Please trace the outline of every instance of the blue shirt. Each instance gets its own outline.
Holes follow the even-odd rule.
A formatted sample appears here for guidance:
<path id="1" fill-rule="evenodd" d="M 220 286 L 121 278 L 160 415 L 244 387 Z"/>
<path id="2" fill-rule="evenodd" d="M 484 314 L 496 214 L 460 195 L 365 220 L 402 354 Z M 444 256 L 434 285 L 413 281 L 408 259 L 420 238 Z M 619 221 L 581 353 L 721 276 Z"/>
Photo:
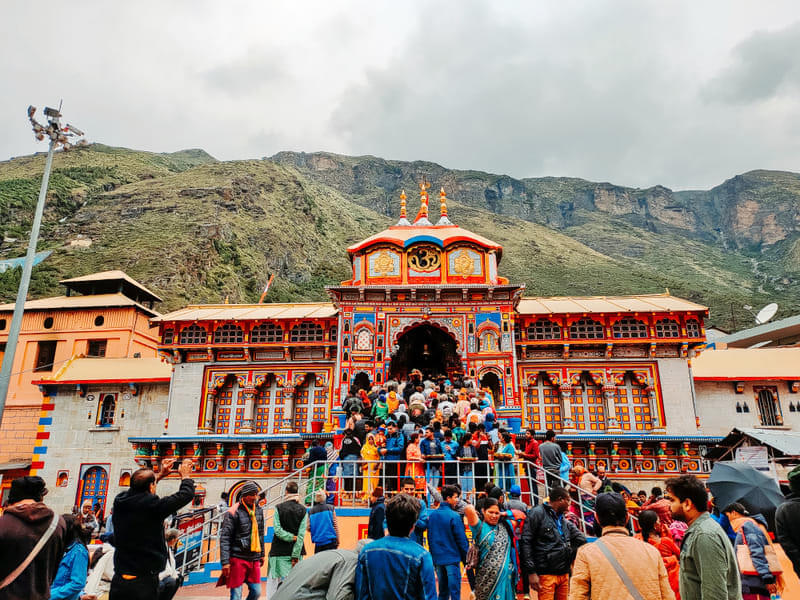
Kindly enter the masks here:
<path id="1" fill-rule="evenodd" d="M 458 442 L 454 440 L 446 441 L 442 444 L 443 452 L 446 461 L 452 461 L 456 460 L 458 452 L 459 446 Z"/>
<path id="2" fill-rule="evenodd" d="M 448 503 L 443 501 L 439 508 L 429 513 L 428 528 L 428 537 L 431 555 L 435 565 L 456 565 L 465 560 L 468 549 L 468 542 L 466 537 L 463 519 Z"/>
<path id="3" fill-rule="evenodd" d="M 68 548 L 59 565 L 57 573 L 50 590 L 52 600 L 77 600 L 87 581 L 89 557 L 87 548 L 79 542 L 73 542 Z"/>
<path id="4" fill-rule="evenodd" d="M 421 440 L 420 445 L 421 454 L 428 456 L 429 455 L 439 455 L 444 453 L 441 442 L 435 438 L 431 440 L 425 438 Z"/>
<path id="5" fill-rule="evenodd" d="M 363 547 L 359 554 L 355 580 L 355 599 L 360 600 L 436 600 L 437 596 L 434 570 L 431 555 L 421 546 L 408 538 L 395 537 L 391 535 L 370 543 Z"/>

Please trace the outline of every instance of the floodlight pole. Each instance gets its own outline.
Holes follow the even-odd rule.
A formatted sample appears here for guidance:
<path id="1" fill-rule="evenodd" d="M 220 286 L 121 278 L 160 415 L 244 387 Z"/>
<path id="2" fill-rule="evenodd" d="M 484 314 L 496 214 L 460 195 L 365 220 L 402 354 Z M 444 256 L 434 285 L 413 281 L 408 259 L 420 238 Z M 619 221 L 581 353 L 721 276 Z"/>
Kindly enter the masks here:
<path id="1" fill-rule="evenodd" d="M 42 140 L 46 136 L 50 138 L 49 148 L 46 161 L 27 250 L 8 336 L 0 374 L 0 423 L 2 419 L 11 378 L 13 365 L 27 297 L 36 251 L 54 153 L 56 147 L 60 144 L 64 145 L 65 149 L 69 147 L 66 137 L 70 135 L 69 126 L 62 131 L 59 120 L 60 113 L 49 108 L 45 112 L 49 119 L 48 127 L 44 127 L 36 122 L 33 117 L 35 111 L 35 107 L 29 107 L 28 114 L 38 139 Z"/>

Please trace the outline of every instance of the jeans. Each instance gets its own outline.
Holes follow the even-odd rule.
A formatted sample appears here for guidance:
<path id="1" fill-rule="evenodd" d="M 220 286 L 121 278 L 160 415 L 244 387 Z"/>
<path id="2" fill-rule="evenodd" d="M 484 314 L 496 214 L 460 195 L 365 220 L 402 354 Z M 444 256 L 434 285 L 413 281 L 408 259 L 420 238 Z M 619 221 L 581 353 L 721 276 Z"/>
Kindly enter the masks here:
<path id="1" fill-rule="evenodd" d="M 172 576 L 168 576 L 159 581 L 158 592 L 158 600 L 172 600 L 181 584 L 179 580 Z"/>
<path id="2" fill-rule="evenodd" d="M 242 590 L 245 585 L 249 588 L 249 592 L 246 600 L 257 600 L 261 594 L 261 583 L 246 583 L 239 587 L 230 589 L 230 600 L 241 600 L 242 596 Z"/>
<path id="3" fill-rule="evenodd" d="M 438 600 L 460 600 L 461 586 L 461 573 L 459 564 L 453 564 L 451 565 L 439 565 L 435 566 L 438 582 Z"/>

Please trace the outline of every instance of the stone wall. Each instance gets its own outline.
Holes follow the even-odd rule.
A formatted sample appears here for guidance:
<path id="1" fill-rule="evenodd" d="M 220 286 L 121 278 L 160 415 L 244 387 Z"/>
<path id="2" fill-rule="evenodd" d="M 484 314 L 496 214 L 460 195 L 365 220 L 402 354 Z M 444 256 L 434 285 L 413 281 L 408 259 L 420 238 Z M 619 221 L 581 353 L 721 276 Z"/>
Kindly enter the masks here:
<path id="1" fill-rule="evenodd" d="M 33 446 L 35 442 L 40 410 L 40 406 L 20 406 L 6 405 L 3 412 L 2 423 L 0 427 L 0 463 L 21 460 L 31 460 Z"/>
<path id="2" fill-rule="evenodd" d="M 666 420 L 666 427 L 668 435 L 698 435 L 692 401 L 692 384 L 687 359 L 683 358 L 666 358 L 657 360 Z"/>
<path id="3" fill-rule="evenodd" d="M 170 392 L 171 396 L 170 407 L 169 424 L 167 434 L 172 435 L 197 435 L 199 414 L 204 392 L 204 384 L 203 380 L 206 363 L 181 363 L 174 365 Z"/>
<path id="4" fill-rule="evenodd" d="M 800 412 L 790 412 L 789 403 L 800 404 L 800 394 L 790 393 L 788 383 L 784 381 L 743 381 L 744 388 L 742 393 L 736 393 L 734 381 L 699 381 L 695 383 L 698 413 L 699 413 L 702 433 L 712 435 L 726 435 L 734 428 L 750 428 L 761 427 L 761 421 L 755 396 L 754 387 L 766 386 L 777 388 L 777 396 L 784 424 L 782 428 L 800 432 Z M 750 412 L 736 412 L 736 403 L 747 403 Z"/>
<path id="5" fill-rule="evenodd" d="M 53 424 L 46 429 L 50 433 L 46 452 L 42 457 L 45 466 L 37 473 L 45 479 L 49 492 L 46 503 L 58 512 L 69 512 L 77 502 L 82 468 L 99 465 L 108 473 L 108 484 L 106 508 L 107 515 L 115 495 L 127 488 L 119 486 L 122 470 L 135 471 L 134 452 L 127 438 L 134 436 L 157 435 L 163 430 L 168 394 L 168 383 L 140 385 L 138 395 L 124 399 L 123 394 L 131 393 L 127 385 L 89 385 L 85 398 L 80 396 L 73 386 L 61 386 L 57 395 L 49 397 L 55 408 L 48 414 Z M 113 426 L 101 428 L 95 425 L 100 394 L 117 393 L 116 413 Z M 65 486 L 59 488 L 57 481 L 58 471 L 68 471 L 69 475 Z"/>

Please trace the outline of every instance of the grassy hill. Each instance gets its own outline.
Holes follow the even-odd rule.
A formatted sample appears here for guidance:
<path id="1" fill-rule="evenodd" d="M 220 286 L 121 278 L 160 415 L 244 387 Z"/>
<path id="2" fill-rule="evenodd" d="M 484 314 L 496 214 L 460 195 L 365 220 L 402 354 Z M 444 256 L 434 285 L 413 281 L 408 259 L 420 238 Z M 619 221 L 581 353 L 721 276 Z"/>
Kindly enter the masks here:
<path id="1" fill-rule="evenodd" d="M 670 292 L 710 305 L 714 324 L 725 326 L 750 324 L 752 317 L 740 307 L 779 301 L 782 315 L 799 311 L 797 273 L 800 269 L 800 243 L 792 221 L 797 215 L 800 179 L 796 174 L 753 171 L 707 191 L 675 192 L 659 187 L 642 190 L 567 178 L 517 179 L 472 171 L 453 171 L 431 163 L 405 163 L 369 157 L 284 153 L 265 160 L 219 162 L 200 149 L 158 155 L 96 144 L 56 155 L 39 249 L 53 249 L 53 255 L 34 270 L 32 297 L 59 293 L 58 279 L 120 267 L 165 298 L 164 311 L 193 302 L 255 302 L 269 273 L 277 274 L 269 299 L 276 302 L 325 299 L 324 287 L 350 277 L 345 246 L 395 223 L 400 189 L 407 189 L 410 213 L 416 213 L 416 184 L 421 175 L 448 191 L 451 220 L 505 246 L 500 272 L 515 282 L 526 283 L 529 294 L 553 295 Z M 23 255 L 44 162 L 43 154 L 0 162 L 0 214 L 3 218 L 2 259 Z M 0 274 L 0 297 L 14 299 L 18 270 Z"/>

